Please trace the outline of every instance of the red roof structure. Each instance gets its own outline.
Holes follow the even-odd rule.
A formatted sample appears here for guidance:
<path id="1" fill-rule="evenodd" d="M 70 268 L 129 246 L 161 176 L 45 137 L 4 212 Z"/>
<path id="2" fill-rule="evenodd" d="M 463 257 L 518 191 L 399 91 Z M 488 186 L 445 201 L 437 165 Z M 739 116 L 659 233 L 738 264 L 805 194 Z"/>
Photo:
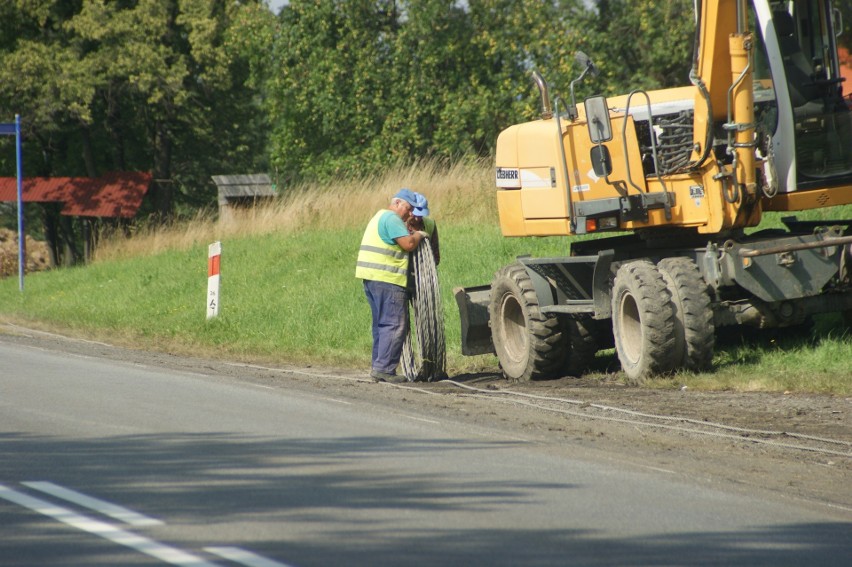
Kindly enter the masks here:
<path id="1" fill-rule="evenodd" d="M 24 202 L 63 202 L 61 188 L 73 179 L 69 177 L 61 177 L 45 178 L 40 177 L 36 178 L 25 178 L 23 182 L 23 193 L 22 197 Z M 0 201 L 16 201 L 17 197 L 17 180 L 13 177 L 0 177 Z"/>
<path id="2" fill-rule="evenodd" d="M 97 178 L 69 177 L 46 177 L 25 178 L 23 182 L 22 195 L 23 202 L 60 202 L 64 204 L 60 214 L 69 216 L 127 218 L 131 218 L 135 216 L 149 187 L 152 178 L 151 174 L 142 172 L 112 172 Z M 0 177 L 0 201 L 17 201 L 17 180 L 13 177 Z"/>

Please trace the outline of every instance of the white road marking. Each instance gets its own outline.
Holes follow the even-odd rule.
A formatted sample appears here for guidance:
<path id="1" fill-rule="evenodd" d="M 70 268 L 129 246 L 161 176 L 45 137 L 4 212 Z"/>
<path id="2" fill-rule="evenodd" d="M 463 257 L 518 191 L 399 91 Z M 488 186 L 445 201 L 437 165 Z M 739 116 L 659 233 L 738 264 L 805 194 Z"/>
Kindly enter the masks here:
<path id="1" fill-rule="evenodd" d="M 148 517 L 118 505 L 114 504 L 62 487 L 50 482 L 42 481 L 34 481 L 30 482 L 22 482 L 23 485 L 90 509 L 136 527 L 148 527 L 162 525 L 163 521 Z"/>
<path id="2" fill-rule="evenodd" d="M 310 399 L 326 401 L 338 403 L 346 405 L 352 405 L 351 402 L 326 396 L 318 395 L 306 394 L 302 393 L 303 396 Z"/>
<path id="3" fill-rule="evenodd" d="M 216 567 L 215 563 L 209 562 L 197 556 L 122 529 L 105 522 L 93 519 L 68 509 L 14 490 L 0 484 L 0 498 L 19 505 L 41 514 L 48 516 L 68 525 L 98 536 L 118 544 L 131 548 L 172 565 L 191 567 Z"/>
<path id="4" fill-rule="evenodd" d="M 290 565 L 278 562 L 258 555 L 252 552 L 235 547 L 206 547 L 204 550 L 228 560 L 238 563 L 247 567 L 291 567 Z"/>
<path id="5" fill-rule="evenodd" d="M 352 403 L 347 401 L 333 398 L 322 397 L 324 398 L 319 398 L 321 399 L 341 404 L 348 405 L 352 405 Z"/>
<path id="6" fill-rule="evenodd" d="M 402 414 L 402 416 L 412 420 L 419 421 L 432 424 L 439 425 L 442 423 L 440 422 L 427 419 L 404 414 Z"/>
<path id="7" fill-rule="evenodd" d="M 670 474 L 678 474 L 674 471 L 658 467 L 647 465 L 636 463 L 634 463 L 636 466 L 657 472 L 660 472 Z"/>

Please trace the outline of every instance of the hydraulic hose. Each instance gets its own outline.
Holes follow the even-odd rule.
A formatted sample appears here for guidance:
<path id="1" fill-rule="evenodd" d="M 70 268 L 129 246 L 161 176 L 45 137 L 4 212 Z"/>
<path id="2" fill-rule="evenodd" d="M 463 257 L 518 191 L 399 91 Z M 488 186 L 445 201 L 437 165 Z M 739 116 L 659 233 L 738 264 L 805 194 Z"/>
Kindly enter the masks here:
<path id="1" fill-rule="evenodd" d="M 437 274 L 432 248 L 428 239 L 423 239 L 417 249 L 411 253 L 410 260 L 412 264 L 414 281 L 414 292 L 411 299 L 413 323 L 405 342 L 401 360 L 402 371 L 409 381 L 434 381 L 446 378 L 446 356 L 443 311 Z"/>

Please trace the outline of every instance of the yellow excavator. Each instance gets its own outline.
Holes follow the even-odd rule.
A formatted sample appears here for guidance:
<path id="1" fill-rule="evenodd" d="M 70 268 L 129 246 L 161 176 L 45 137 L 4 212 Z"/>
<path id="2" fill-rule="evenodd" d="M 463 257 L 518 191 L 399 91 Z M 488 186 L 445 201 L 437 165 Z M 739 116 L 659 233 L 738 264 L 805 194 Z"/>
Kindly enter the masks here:
<path id="1" fill-rule="evenodd" d="M 730 325 L 750 325 L 759 329 L 800 325 L 813 313 L 852 312 L 852 220 L 802 221 L 792 215 L 782 217 L 785 229 L 755 230 L 764 211 L 797 211 L 852 204 L 852 85 L 844 83 L 838 59 L 838 35 L 843 29 L 841 15 L 830 0 L 696 0 L 696 50 L 687 85 L 662 91 L 634 91 L 619 97 L 592 96 L 577 105 L 574 87 L 597 70 L 591 58 L 581 52 L 575 57 L 583 71 L 571 83 L 569 100 L 551 99 L 546 81 L 537 73 L 532 74 L 542 98 L 539 120 L 507 127 L 498 137 L 495 178 L 500 227 L 504 236 L 566 236 L 614 233 L 572 242 L 566 257 L 524 258 L 499 270 L 490 284 L 454 290 L 462 321 L 462 352 L 467 355 L 496 353 L 504 376 L 513 381 L 582 374 L 597 351 L 614 345 L 623 370 L 630 380 L 685 369 L 698 371 L 711 369 L 717 330 Z"/>

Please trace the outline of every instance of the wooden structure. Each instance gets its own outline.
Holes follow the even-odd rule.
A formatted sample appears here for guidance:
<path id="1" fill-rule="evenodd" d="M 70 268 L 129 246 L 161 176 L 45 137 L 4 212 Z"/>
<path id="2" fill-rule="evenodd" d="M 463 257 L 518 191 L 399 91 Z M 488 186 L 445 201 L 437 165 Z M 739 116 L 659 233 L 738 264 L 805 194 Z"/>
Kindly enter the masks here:
<path id="1" fill-rule="evenodd" d="M 276 195 L 276 189 L 268 174 L 248 174 L 246 175 L 217 175 L 211 177 L 218 188 L 218 195 L 219 217 L 220 221 L 228 221 L 233 219 L 233 209 L 241 207 L 252 206 L 258 202 L 273 199 Z"/>

